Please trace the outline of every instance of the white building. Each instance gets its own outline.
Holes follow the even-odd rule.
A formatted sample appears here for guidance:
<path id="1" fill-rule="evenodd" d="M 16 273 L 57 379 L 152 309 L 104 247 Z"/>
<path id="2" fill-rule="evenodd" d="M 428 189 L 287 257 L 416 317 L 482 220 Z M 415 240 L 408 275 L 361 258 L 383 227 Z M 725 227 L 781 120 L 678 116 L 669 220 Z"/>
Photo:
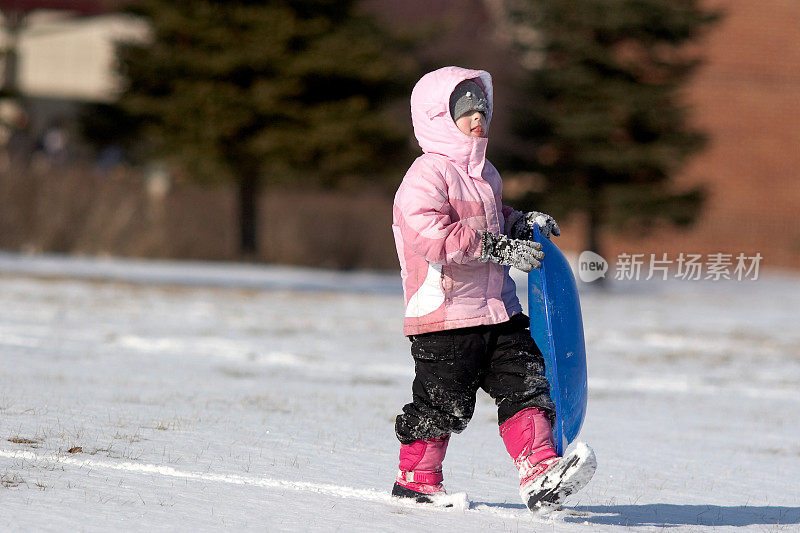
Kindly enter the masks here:
<path id="1" fill-rule="evenodd" d="M 18 87 L 23 95 L 31 97 L 102 102 L 113 101 L 120 85 L 115 66 L 115 43 L 119 41 L 147 39 L 148 31 L 146 24 L 128 15 L 112 14 L 90 17 L 70 17 L 60 12 L 39 12 L 32 15 L 20 34 L 18 44 Z"/>

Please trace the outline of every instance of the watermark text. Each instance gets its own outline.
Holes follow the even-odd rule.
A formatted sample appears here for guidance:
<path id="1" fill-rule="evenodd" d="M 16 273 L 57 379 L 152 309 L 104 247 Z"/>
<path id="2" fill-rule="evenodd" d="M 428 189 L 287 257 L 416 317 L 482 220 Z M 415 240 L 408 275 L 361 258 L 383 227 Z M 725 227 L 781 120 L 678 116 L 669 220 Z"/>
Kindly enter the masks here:
<path id="1" fill-rule="evenodd" d="M 753 254 L 739 253 L 723 253 L 695 254 L 682 252 L 671 256 L 667 254 L 622 253 L 618 255 L 614 268 L 614 279 L 621 281 L 634 281 L 655 279 L 704 280 L 717 281 L 721 280 L 756 281 L 759 276 L 759 269 L 763 256 L 758 252 Z M 585 251 L 580 254 L 578 262 L 578 272 L 581 280 L 588 283 L 605 277 L 610 265 L 602 256 L 590 251 Z"/>

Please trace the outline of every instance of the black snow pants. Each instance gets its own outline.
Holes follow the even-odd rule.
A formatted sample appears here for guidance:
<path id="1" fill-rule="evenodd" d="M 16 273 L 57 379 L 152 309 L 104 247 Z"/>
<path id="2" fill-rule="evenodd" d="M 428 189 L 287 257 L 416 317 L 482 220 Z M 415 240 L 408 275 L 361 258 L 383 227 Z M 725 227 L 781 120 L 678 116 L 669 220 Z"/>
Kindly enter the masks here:
<path id="1" fill-rule="evenodd" d="M 498 408 L 498 424 L 503 423 L 524 408 L 534 407 L 546 412 L 552 421 L 555 409 L 550 397 L 543 357 L 528 329 L 530 320 L 523 314 L 517 314 L 508 321 L 500 324 L 471 327 L 411 336 L 411 350 L 415 363 L 415 378 L 412 385 L 413 399 L 396 418 L 396 434 L 401 443 L 409 444 L 418 439 L 426 439 L 464 430 L 473 415 L 478 388 L 483 388 L 495 401 Z"/>

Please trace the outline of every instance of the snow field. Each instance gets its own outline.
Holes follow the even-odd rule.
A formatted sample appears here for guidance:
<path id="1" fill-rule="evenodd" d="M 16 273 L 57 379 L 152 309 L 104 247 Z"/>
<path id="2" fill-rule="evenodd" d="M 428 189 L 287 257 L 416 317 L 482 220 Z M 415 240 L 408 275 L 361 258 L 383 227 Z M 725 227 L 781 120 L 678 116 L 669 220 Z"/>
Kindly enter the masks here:
<path id="1" fill-rule="evenodd" d="M 771 276 L 752 283 L 668 282 L 615 285 L 606 293 L 589 288 L 582 294 L 590 379 L 589 413 L 580 438 L 595 448 L 600 466 L 594 480 L 559 513 L 533 517 L 518 499 L 515 471 L 498 435 L 493 402 L 481 391 L 473 420 L 465 432 L 452 438 L 445 465 L 445 484 L 451 492 L 467 491 L 472 502 L 469 509 L 440 510 L 390 500 L 398 449 L 392 419 L 409 399 L 413 365 L 401 333 L 402 299 L 395 276 L 318 273 L 302 269 L 253 269 L 249 267 L 116 261 L 113 278 L 90 261 L 50 261 L 4 256 L 0 262 L 0 380 L 0 530 L 209 530 L 235 528 L 275 531 L 398 531 L 444 527 L 466 531 L 579 531 L 660 530 L 779 531 L 800 529 L 800 347 L 798 277 Z"/>

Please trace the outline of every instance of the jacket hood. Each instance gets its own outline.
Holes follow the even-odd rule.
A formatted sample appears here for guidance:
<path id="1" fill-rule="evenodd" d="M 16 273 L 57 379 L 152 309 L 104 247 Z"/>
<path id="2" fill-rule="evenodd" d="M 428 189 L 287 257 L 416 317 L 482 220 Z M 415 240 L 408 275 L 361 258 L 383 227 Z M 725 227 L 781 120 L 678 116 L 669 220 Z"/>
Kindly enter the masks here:
<path id="1" fill-rule="evenodd" d="M 480 178 L 485 162 L 485 153 L 488 139 L 472 137 L 461 132 L 450 115 L 449 104 L 450 95 L 458 84 L 464 80 L 475 79 L 482 85 L 488 101 L 487 126 L 488 131 L 493 111 L 493 92 L 491 76 L 488 72 L 481 70 L 471 70 L 453 66 L 448 66 L 426 74 L 416 84 L 411 95 L 411 111 L 414 133 L 423 152 L 439 154 L 445 156 L 458 165 L 466 168 L 468 175 L 475 178 Z"/>

